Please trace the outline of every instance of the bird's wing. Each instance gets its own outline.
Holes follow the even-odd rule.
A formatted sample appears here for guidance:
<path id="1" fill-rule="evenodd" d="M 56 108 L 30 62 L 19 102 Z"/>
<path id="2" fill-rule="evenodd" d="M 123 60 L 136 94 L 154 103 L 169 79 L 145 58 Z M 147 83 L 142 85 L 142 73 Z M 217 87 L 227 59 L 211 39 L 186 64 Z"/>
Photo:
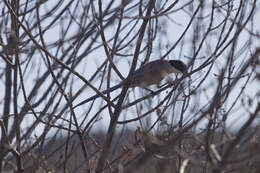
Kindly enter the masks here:
<path id="1" fill-rule="evenodd" d="M 136 78 L 134 77 L 139 77 L 144 75 L 144 69 L 142 67 L 138 69 L 134 72 L 133 77 Z"/>
<path id="2" fill-rule="evenodd" d="M 157 59 L 156 61 L 152 61 L 146 64 L 145 64 L 135 71 L 134 74 L 133 78 L 135 79 L 136 78 L 140 78 L 146 75 L 148 75 L 154 71 L 154 67 L 156 67 L 156 66 L 159 61 Z"/>

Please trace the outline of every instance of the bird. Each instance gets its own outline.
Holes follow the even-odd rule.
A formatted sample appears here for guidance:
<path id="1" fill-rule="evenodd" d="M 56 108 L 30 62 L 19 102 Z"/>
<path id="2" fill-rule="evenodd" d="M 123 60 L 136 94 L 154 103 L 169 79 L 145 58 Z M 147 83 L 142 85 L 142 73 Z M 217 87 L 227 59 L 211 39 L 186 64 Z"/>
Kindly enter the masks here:
<path id="1" fill-rule="evenodd" d="M 179 60 L 168 60 L 158 59 L 160 60 L 155 60 L 147 63 L 142 66 L 134 72 L 129 88 L 139 87 L 146 88 L 146 87 L 151 85 L 155 85 L 159 86 L 160 82 L 167 76 L 172 73 L 177 73 L 175 74 L 181 73 L 185 73 L 187 69 L 187 68 L 186 64 Z M 120 88 L 125 85 L 125 81 L 123 81 L 118 84 L 102 92 L 104 94 L 106 94 L 114 91 Z M 73 108 L 75 108 L 84 104 L 101 96 L 97 94 L 91 97 L 90 97 L 74 106 Z"/>

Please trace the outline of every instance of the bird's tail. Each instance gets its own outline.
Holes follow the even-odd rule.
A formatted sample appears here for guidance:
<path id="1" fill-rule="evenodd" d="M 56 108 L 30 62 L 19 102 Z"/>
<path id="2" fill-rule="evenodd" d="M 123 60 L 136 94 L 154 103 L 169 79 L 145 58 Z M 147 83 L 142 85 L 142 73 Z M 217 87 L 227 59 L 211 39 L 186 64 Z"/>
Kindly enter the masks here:
<path id="1" fill-rule="evenodd" d="M 102 92 L 104 94 L 106 94 L 112 92 L 117 89 L 123 86 L 125 84 L 123 82 L 119 83 L 119 84 L 108 89 Z M 81 102 L 72 108 L 75 108 L 86 103 L 99 97 L 101 96 L 97 94 Z"/>

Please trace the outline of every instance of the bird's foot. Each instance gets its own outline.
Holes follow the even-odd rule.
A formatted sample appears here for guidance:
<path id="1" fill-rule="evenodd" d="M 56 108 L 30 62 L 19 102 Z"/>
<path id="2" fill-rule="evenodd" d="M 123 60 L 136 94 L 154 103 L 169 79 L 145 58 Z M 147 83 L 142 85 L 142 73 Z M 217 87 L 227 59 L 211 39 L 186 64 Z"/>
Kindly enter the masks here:
<path id="1" fill-rule="evenodd" d="M 156 92 L 151 90 L 150 89 L 150 94 L 153 96 L 157 95 L 156 94 Z"/>

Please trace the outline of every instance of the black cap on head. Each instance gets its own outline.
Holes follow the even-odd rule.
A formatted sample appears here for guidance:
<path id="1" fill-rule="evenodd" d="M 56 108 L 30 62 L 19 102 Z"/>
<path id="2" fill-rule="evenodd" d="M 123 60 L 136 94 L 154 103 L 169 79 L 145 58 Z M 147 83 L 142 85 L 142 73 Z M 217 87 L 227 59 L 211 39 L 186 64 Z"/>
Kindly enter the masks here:
<path id="1" fill-rule="evenodd" d="M 169 60 L 169 63 L 176 69 L 183 73 L 187 70 L 187 67 L 182 61 L 178 60 Z"/>

